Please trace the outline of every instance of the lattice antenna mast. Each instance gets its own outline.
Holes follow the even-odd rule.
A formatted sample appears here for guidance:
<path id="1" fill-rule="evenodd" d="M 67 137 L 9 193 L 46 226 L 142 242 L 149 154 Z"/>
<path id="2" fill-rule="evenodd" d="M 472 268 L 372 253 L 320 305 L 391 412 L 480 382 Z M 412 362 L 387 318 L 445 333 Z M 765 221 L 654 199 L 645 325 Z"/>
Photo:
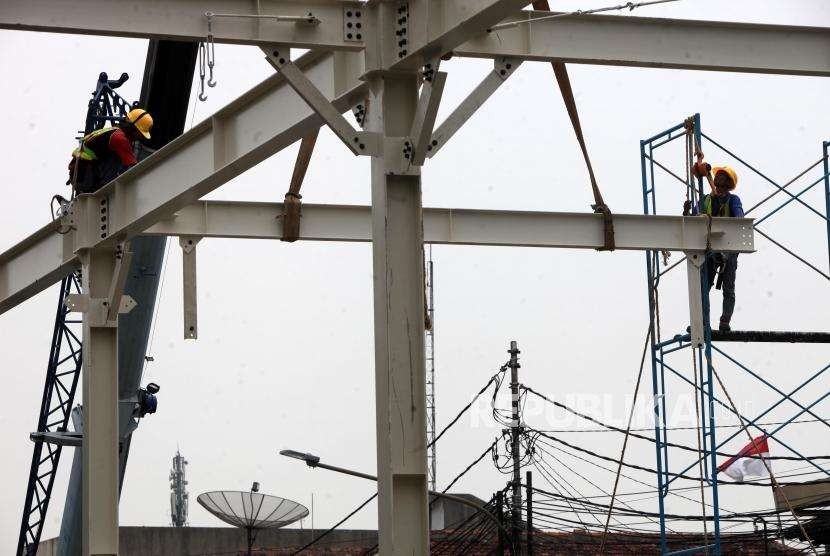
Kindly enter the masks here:
<path id="1" fill-rule="evenodd" d="M 173 527 L 184 527 L 188 525 L 188 503 L 189 495 L 187 491 L 186 468 L 188 462 L 178 451 L 172 461 L 173 465 L 170 474 L 170 489 L 171 523 Z"/>
<path id="2" fill-rule="evenodd" d="M 425 263 L 425 288 L 427 309 L 430 325 L 425 331 L 426 394 L 427 414 L 427 439 L 429 444 L 428 453 L 428 474 L 430 490 L 437 491 L 437 452 L 435 443 L 436 427 L 435 380 L 435 360 L 434 337 L 435 320 L 434 311 L 434 266 L 432 256 L 432 249 L 430 245 Z"/>

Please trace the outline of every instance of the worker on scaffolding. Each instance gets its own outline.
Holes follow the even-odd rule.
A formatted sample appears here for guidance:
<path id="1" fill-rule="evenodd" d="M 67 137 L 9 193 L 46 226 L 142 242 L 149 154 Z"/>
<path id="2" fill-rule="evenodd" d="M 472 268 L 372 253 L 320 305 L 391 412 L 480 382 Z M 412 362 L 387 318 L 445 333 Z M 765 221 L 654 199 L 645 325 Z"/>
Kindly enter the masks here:
<path id="1" fill-rule="evenodd" d="M 132 145 L 137 141 L 150 138 L 150 132 L 153 125 L 152 116 L 144 109 L 136 108 L 129 112 L 122 122 L 116 127 L 107 127 L 94 131 L 83 138 L 79 147 L 73 151 L 69 167 L 69 184 L 71 183 L 76 193 L 93 193 L 137 162 Z"/>
<path id="2" fill-rule="evenodd" d="M 703 152 L 697 152 L 697 161 L 693 168 L 695 177 L 706 177 L 710 187 L 710 193 L 703 196 L 696 207 L 692 207 L 691 201 L 687 200 L 684 204 L 684 215 L 706 214 L 711 217 L 744 217 L 744 212 L 740 198 L 732 192 L 737 187 L 738 175 L 730 166 L 712 167 L 704 161 Z M 719 331 L 731 331 L 730 323 L 735 305 L 735 287 L 738 253 L 716 253 L 707 254 L 707 286 L 710 290 L 713 285 L 723 290 L 723 306 L 719 324 Z"/>

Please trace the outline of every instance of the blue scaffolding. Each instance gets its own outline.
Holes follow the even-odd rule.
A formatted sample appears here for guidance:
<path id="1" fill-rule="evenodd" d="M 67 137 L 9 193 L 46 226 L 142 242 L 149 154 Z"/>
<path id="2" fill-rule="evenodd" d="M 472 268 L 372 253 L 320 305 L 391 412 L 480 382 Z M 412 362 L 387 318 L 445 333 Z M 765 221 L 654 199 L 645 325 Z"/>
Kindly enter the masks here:
<path id="1" fill-rule="evenodd" d="M 775 436 L 786 426 L 806 413 L 830 428 L 828 420 L 816 414 L 813 408 L 830 395 L 830 391 L 805 405 L 795 400 L 794 395 L 821 377 L 830 367 L 830 362 L 789 392 L 785 392 L 739 361 L 718 344 L 723 341 L 830 343 L 830 333 L 749 331 L 731 332 L 712 331 L 710 324 L 709 288 L 707 281 L 708 256 L 700 268 L 705 342 L 699 347 L 692 345 L 689 328 L 666 339 L 661 329 L 658 287 L 662 278 L 686 259 L 670 265 L 660 252 L 648 251 L 646 260 L 650 329 L 654 423 L 661 554 L 692 554 L 706 552 L 717 555 L 721 554 L 721 535 L 717 461 L 718 450 L 751 427 L 770 438 L 829 478 L 830 473 Z M 695 152 L 702 147 L 704 141 L 722 151 L 775 188 L 773 192 L 746 211 L 748 215 L 774 197 L 783 194 L 787 200 L 754 221 L 755 231 L 825 279 L 830 280 L 830 168 L 828 162 L 829 141 L 823 142 L 823 157 L 785 185 L 780 185 L 702 131 L 699 113 L 676 125 L 640 142 L 643 206 L 644 214 L 657 214 L 657 175 L 668 177 L 684 186 L 686 199 L 695 207 L 704 194 L 703 181 L 691 173 Z M 705 542 L 698 548 L 672 551 L 666 533 L 666 499 L 675 480 L 688 475 L 696 466 L 703 483 L 710 488 L 712 530 L 706 532 Z M 793 202 L 801 204 L 825 221 L 828 253 L 828 271 L 824 272 L 818 266 L 771 237 L 758 226 Z M 668 391 L 667 378 L 677 379 L 694 389 L 700 450 L 698 460 L 679 471 L 670 471 L 670 459 L 666 399 Z M 781 398 L 752 419 L 739 413 L 721 384 L 721 391 L 727 396 L 728 404 L 718 395 L 713 378 L 720 380 L 713 366 L 713 356 L 728 361 L 776 393 Z M 655 158 L 655 151 L 678 138 L 686 142 L 686 174 L 682 177 Z M 720 406 L 746 424 L 719 442 L 716 437 L 715 406 Z M 759 421 L 787 400 L 796 406 L 799 412 L 773 428 L 767 429 Z M 824 182 L 825 214 L 805 201 L 804 194 Z M 823 167 L 823 175 L 798 192 L 790 192 L 788 187 L 817 167 Z M 692 372 L 683 373 L 681 365 L 671 354 L 692 350 Z"/>

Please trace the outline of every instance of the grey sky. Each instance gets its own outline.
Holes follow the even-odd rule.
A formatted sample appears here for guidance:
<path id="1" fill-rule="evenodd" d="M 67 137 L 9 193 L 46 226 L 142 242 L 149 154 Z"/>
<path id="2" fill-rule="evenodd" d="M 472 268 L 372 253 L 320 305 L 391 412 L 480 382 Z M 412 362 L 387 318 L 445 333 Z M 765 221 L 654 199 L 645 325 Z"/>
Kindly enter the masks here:
<path id="1" fill-rule="evenodd" d="M 181 256 L 177 244 L 170 246 L 146 379 L 160 383 L 159 412 L 143 421 L 133 441 L 121 507 L 123 525 L 168 525 L 168 473 L 177 445 L 190 462 L 191 525 L 220 525 L 194 502 L 203 490 L 247 488 L 256 479 L 265 491 L 309 504 L 315 494 L 315 526 L 332 524 L 372 492 L 374 484 L 306 468 L 275 453 L 285 447 L 315 452 L 333 463 L 370 472 L 375 470 L 371 266 L 369 245 L 208 240 L 199 245 L 199 341 L 181 339 Z M 441 428 L 505 360 L 508 341 L 516 338 L 522 350 L 522 381 L 558 399 L 589 405 L 599 395 L 597 414 L 621 424 L 632 390 L 647 322 L 644 255 L 636 253 L 436 246 L 437 421 Z M 639 141 L 700 111 L 704 130 L 783 183 L 820 157 L 821 141 L 830 138 L 828 79 L 584 66 L 569 67 L 584 129 L 606 200 L 615 212 L 642 212 Z M 0 188 L 7 202 L 0 226 L 0 250 L 5 250 L 47 221 L 50 195 L 64 192 L 66 162 L 98 72 L 132 76 L 120 93 L 130 100 L 138 96 L 147 41 L 1 31 L 0 68 L 5 78 L 0 94 L 5 113 Z M 591 189 L 549 65 L 526 64 L 424 169 L 424 206 L 567 211 L 588 211 Z M 0 501 L 0 551 L 7 553 L 15 543 L 31 453 L 28 434 L 35 426 L 57 293 L 52 288 L 0 317 L 0 362 L 6 386 L 0 417 L 1 472 L 5 479 Z M 827 282 L 758 236 L 756 254 L 740 256 L 736 329 L 829 330 Z M 830 7 L 823 1 L 686 1 L 638 11 L 640 15 L 828 26 Z M 352 156 L 327 129 L 322 132 L 302 192 L 307 203 L 369 203 L 369 160 Z M 828 346 L 730 346 L 732 354 L 784 389 L 828 363 Z M 255 47 L 216 46 L 218 86 L 194 110 L 198 122 L 273 72 Z M 287 190 L 296 144 L 219 189 L 210 198 L 278 201 Z M 480 410 L 480 419 L 464 418 L 439 445 L 439 488 L 445 485 L 500 433 Z M 765 228 L 816 264 L 827 267 L 825 223 L 802 207 L 790 206 Z M 488 61 L 447 62 L 449 77 L 441 112 L 445 116 L 488 70 Z M 686 327 L 686 281 L 678 271 L 661 288 L 664 336 Z M 716 362 L 731 393 L 752 414 L 776 399 L 767 389 L 744 378 L 735 367 Z M 782 437 L 810 454 L 830 454 L 826 429 L 798 424 Z M 502 478 L 485 459 L 457 488 L 486 498 L 504 483 Z M 768 506 L 772 498 L 766 489 L 738 492 L 723 488 L 722 506 L 740 511 Z M 64 456 L 44 538 L 58 534 L 70 458 Z M 578 443 L 616 458 L 622 441 L 616 434 L 567 434 Z M 769 185 L 737 166 L 741 179 L 737 191 L 746 206 L 772 192 Z M 680 212 L 684 193 L 667 177 L 661 180 L 660 208 L 663 213 Z M 630 448 L 631 461 L 654 467 L 653 446 L 637 440 Z M 611 489 L 613 475 L 587 467 L 580 470 L 604 488 Z M 348 526 L 375 527 L 375 506 L 358 514 Z M 672 168 L 683 171 L 679 145 L 661 155 Z M 563 2 L 556 9 L 602 6 L 605 2 Z M 805 402 L 828 390 L 826 380 L 807 390 Z M 671 503 L 671 511 L 698 512 L 699 504 Z M 706 143 L 702 146 L 712 162 L 729 161 Z M 652 392 L 648 373 L 639 400 L 644 406 Z M 529 424 L 552 429 L 540 415 L 528 415 Z M 793 411 L 782 405 L 769 419 L 788 418 Z M 694 435 L 679 433 L 673 440 L 693 445 Z M 824 200 L 818 188 L 808 198 L 819 208 Z M 674 382 L 673 392 L 688 397 L 689 390 Z M 622 491 L 645 490 L 624 480 Z M 688 355 L 677 363 L 689 372 Z"/>

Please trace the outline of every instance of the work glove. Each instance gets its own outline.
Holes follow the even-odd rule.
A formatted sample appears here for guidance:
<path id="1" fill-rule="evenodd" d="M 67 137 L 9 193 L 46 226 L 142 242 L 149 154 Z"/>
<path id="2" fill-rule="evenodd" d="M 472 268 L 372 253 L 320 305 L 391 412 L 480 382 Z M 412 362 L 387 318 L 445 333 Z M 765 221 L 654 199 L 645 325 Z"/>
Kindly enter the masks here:
<path id="1" fill-rule="evenodd" d="M 689 199 L 684 202 L 683 209 L 683 214 L 684 216 L 688 216 L 690 214 L 691 210 L 692 203 Z"/>

